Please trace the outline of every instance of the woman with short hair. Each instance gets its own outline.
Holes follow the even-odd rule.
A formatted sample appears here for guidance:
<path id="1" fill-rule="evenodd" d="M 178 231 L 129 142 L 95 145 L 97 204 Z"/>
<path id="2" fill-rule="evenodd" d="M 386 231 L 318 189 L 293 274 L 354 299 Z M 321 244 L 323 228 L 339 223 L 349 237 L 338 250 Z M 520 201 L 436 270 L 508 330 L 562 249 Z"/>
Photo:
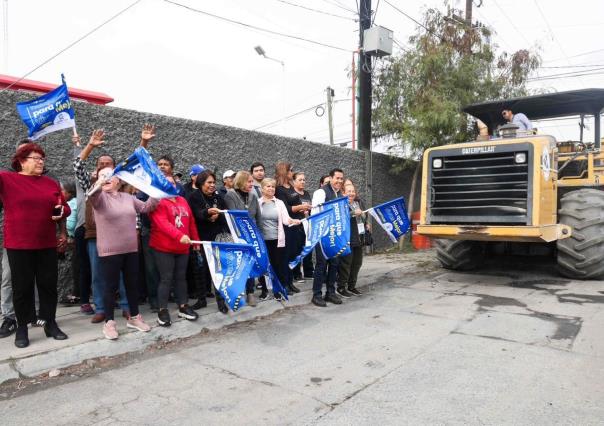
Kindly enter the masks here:
<path id="1" fill-rule="evenodd" d="M 253 188 L 253 178 L 249 172 L 242 170 L 235 175 L 233 189 L 228 189 L 224 197 L 225 204 L 229 210 L 244 210 L 248 211 L 249 215 L 259 228 L 261 228 L 261 214 L 257 196 Z M 249 306 L 256 306 L 256 301 L 254 297 L 254 279 L 248 279 L 246 286 L 246 301 Z"/>
<path id="2" fill-rule="evenodd" d="M 155 209 L 159 201 L 150 197 L 146 202 L 138 200 L 135 196 L 119 190 L 123 184 L 119 178 L 113 175 L 113 168 L 106 167 L 98 171 L 98 179 L 89 196 L 96 224 L 97 248 L 101 272 L 105 287 L 104 292 L 105 324 L 103 328 L 103 334 L 107 339 L 114 340 L 118 338 L 117 324 L 114 319 L 115 294 L 120 282 L 120 273 L 122 273 L 130 312 L 127 321 L 127 327 L 146 332 L 150 330 L 149 325 L 145 323 L 138 309 L 138 277 L 139 269 L 138 238 L 136 226 L 137 214 L 144 213 L 149 213 Z M 104 131 L 97 130 L 92 134 L 101 141 L 104 136 Z M 79 182 L 83 187 L 86 182 Z M 77 175 L 79 181 L 82 176 Z"/>
<path id="3" fill-rule="evenodd" d="M 44 175 L 45 151 L 36 143 L 27 143 L 18 148 L 12 160 L 13 171 L 0 171 L 0 198 L 4 206 L 4 247 L 6 248 L 12 276 L 13 302 L 17 323 L 15 346 L 23 348 L 29 345 L 27 324 L 35 321 L 34 285 L 38 288 L 39 306 L 38 317 L 45 321 L 44 330 L 46 336 L 59 340 L 67 339 L 67 335 L 60 330 L 56 322 L 58 268 L 57 263 L 57 223 L 70 215 L 71 211 L 63 196 L 58 182 Z"/>

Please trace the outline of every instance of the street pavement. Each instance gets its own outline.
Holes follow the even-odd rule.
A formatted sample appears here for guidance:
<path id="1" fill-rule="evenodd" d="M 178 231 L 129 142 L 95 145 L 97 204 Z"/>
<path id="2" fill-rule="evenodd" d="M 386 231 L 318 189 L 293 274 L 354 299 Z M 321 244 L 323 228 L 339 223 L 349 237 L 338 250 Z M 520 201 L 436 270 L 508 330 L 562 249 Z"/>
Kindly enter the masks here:
<path id="1" fill-rule="evenodd" d="M 38 423 L 53 424 L 314 424 L 579 424 L 604 424 L 604 284 L 600 281 L 572 281 L 557 276 L 552 265 L 527 259 L 514 259 L 489 265 L 474 273 L 457 273 L 439 269 L 430 250 L 422 253 L 385 255 L 368 259 L 363 297 L 346 299 L 343 305 L 324 308 L 301 304 L 247 321 L 242 321 L 168 344 L 104 360 L 85 368 L 64 370 L 59 377 L 15 380 L 0 387 L 0 417 L 5 425 Z"/>

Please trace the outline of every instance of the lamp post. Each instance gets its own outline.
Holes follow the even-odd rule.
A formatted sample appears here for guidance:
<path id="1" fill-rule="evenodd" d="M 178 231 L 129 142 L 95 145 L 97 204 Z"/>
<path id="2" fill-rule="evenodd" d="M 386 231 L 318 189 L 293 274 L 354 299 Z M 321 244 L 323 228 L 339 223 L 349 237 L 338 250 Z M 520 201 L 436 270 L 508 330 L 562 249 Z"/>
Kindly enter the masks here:
<path id="1" fill-rule="evenodd" d="M 282 117 L 283 115 L 282 124 L 282 132 L 285 136 L 285 114 L 286 116 L 285 105 L 286 102 L 285 97 L 285 65 L 284 61 L 274 58 L 267 56 L 265 50 L 259 45 L 254 47 L 254 48 L 258 55 L 262 56 L 264 58 L 276 62 L 280 64 L 282 68 Z"/>

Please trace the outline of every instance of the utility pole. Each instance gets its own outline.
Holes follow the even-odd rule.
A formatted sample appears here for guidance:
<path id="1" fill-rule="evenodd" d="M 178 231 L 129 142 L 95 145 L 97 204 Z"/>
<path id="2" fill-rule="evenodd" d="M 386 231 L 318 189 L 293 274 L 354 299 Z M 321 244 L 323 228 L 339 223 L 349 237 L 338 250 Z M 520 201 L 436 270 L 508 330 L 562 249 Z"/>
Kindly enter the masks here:
<path id="1" fill-rule="evenodd" d="M 466 0 L 465 16 L 465 20 L 467 24 L 468 24 L 471 29 L 472 25 L 472 12 L 473 0 Z"/>
<path id="2" fill-rule="evenodd" d="M 332 110 L 333 98 L 335 94 L 334 90 L 330 87 L 329 86 L 326 88 L 327 98 L 328 120 L 329 130 L 329 134 L 330 144 L 332 145 L 334 144 L 333 131 L 333 123 Z"/>
<path id="3" fill-rule="evenodd" d="M 372 79 L 372 75 L 371 56 L 366 54 L 363 49 L 364 39 L 364 30 L 371 28 L 371 0 L 359 0 L 359 7 L 360 43 L 359 62 L 359 71 L 358 75 L 359 85 L 359 117 L 358 148 L 361 150 L 371 151 L 371 135 Z"/>

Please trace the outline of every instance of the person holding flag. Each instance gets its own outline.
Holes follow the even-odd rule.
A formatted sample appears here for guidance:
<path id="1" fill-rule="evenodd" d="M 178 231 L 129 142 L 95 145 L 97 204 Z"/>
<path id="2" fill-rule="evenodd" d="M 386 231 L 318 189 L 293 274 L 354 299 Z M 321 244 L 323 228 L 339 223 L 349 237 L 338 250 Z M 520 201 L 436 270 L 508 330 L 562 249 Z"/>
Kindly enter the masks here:
<path id="1" fill-rule="evenodd" d="M 168 301 L 171 287 L 174 286 L 178 307 L 178 316 L 187 320 L 193 321 L 198 319 L 198 315 L 188 304 L 188 295 L 186 277 L 187 265 L 189 258 L 189 248 L 192 240 L 199 240 L 197 229 L 191 210 L 186 200 L 181 196 L 162 198 L 155 210 L 148 215 L 151 221 L 150 245 L 159 271 L 160 279 L 158 289 L 158 299 L 159 309 L 157 321 L 160 326 L 168 327 L 172 324 L 168 308 Z M 199 245 L 194 245 L 193 249 L 199 251 Z"/>
<path id="2" fill-rule="evenodd" d="M 357 278 L 363 261 L 363 252 L 362 237 L 365 232 L 365 214 L 362 210 L 361 200 L 357 198 L 357 193 L 353 183 L 347 181 L 344 187 L 344 193 L 348 200 L 351 213 L 350 216 L 350 223 L 351 235 L 350 239 L 351 253 L 340 258 L 338 270 L 338 276 L 337 293 L 343 297 L 359 296 L 362 294 L 356 287 Z"/>
<path id="3" fill-rule="evenodd" d="M 291 287 L 286 284 L 288 270 L 287 267 L 286 236 L 284 226 L 300 225 L 300 220 L 291 218 L 283 201 L 275 197 L 276 184 L 276 180 L 271 178 L 264 178 L 261 183 L 262 196 L 259 201 L 260 208 L 262 219 L 260 228 L 266 245 L 269 257 L 269 261 L 276 273 L 278 279 L 286 288 L 286 290 L 292 291 Z M 265 301 L 268 293 L 266 283 L 262 283 L 262 288 L 260 299 Z M 279 299 L 281 295 L 275 294 L 275 298 Z"/>
<path id="4" fill-rule="evenodd" d="M 335 294 L 335 285 L 338 267 L 338 257 L 334 257 L 327 259 L 320 245 L 315 248 L 316 257 L 316 261 L 313 279 L 313 296 L 311 302 L 317 306 L 322 307 L 326 307 L 326 302 L 337 304 L 343 303 L 339 296 Z M 325 203 L 342 197 L 341 191 L 344 180 L 344 174 L 342 169 L 338 168 L 334 168 L 329 172 L 330 182 L 314 192 L 312 200 L 313 213 L 320 211 L 319 206 Z M 322 291 L 323 283 L 326 283 L 326 291 L 324 299 L 322 296 Z"/>
<path id="5" fill-rule="evenodd" d="M 114 175 L 114 169 L 107 167 L 98 171 L 98 179 L 95 185 L 89 192 L 89 197 L 95 218 L 97 231 L 97 247 L 100 263 L 100 270 L 105 286 L 104 298 L 105 318 L 103 333 L 107 339 L 114 340 L 118 338 L 117 325 L 114 318 L 115 293 L 120 283 L 120 273 L 122 273 L 130 312 L 127 322 L 127 327 L 147 332 L 151 329 L 144 321 L 138 310 L 138 286 L 137 277 L 139 268 L 138 245 L 136 226 L 136 213 L 149 213 L 155 209 L 159 201 L 152 197 L 146 202 L 142 202 L 132 195 L 120 190 L 123 185 L 122 180 Z M 120 165 L 122 173 L 127 173 L 127 166 L 134 161 L 127 161 Z M 104 132 L 97 129 L 94 133 L 98 139 L 104 139 Z M 86 182 L 79 182 L 83 187 Z M 145 182 L 142 176 L 139 181 Z"/>

